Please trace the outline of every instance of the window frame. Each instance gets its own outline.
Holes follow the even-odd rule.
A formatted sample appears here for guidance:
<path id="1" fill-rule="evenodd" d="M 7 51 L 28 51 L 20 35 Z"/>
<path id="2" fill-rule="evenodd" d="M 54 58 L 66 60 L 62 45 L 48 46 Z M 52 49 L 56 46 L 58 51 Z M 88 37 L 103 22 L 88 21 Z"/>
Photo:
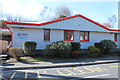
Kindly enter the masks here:
<path id="1" fill-rule="evenodd" d="M 65 38 L 64 39 L 64 41 L 74 41 L 74 30 L 63 30 L 65 31 L 63 32 L 68 31 L 67 38 L 68 36 L 68 40 L 65 40 Z M 72 32 L 73 38 L 73 40 L 70 40 L 70 32 Z M 64 34 L 64 38 L 65 36 Z"/>
<path id="2" fill-rule="evenodd" d="M 114 34 L 114 42 L 116 42 L 118 41 L 117 38 L 118 40 L 117 35 L 119 34 L 115 33 Z"/>
<path id="3" fill-rule="evenodd" d="M 50 41 L 50 33 L 50 29 L 44 29 L 44 41 Z M 49 31 L 49 36 L 48 34 L 49 38 L 49 39 L 45 39 L 45 32 L 46 30 Z"/>
<path id="4" fill-rule="evenodd" d="M 82 41 L 89 41 L 90 39 L 90 32 L 88 31 L 81 31 L 79 32 L 84 32 L 84 40 L 79 40 Z M 86 33 L 88 33 L 88 40 L 85 39 L 86 35 L 85 37 Z M 81 34 L 80 37 L 81 39 Z"/>

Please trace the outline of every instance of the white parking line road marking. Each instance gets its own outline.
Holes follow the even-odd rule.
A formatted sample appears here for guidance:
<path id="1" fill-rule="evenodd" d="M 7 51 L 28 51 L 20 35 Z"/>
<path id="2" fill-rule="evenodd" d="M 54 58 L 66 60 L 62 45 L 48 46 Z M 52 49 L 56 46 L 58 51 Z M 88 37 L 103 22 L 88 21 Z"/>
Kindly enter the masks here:
<path id="1" fill-rule="evenodd" d="M 27 79 L 27 73 L 29 72 L 25 72 L 25 79 Z"/>
<path id="2" fill-rule="evenodd" d="M 12 78 L 15 76 L 16 72 L 15 71 L 11 77 Z"/>
<path id="3" fill-rule="evenodd" d="M 41 78 L 40 73 L 39 75 L 39 71 L 36 71 L 38 78 Z"/>
<path id="4" fill-rule="evenodd" d="M 94 78 L 104 76 L 110 75 L 108 74 L 104 74 L 102 75 L 98 75 L 85 77 L 83 78 Z"/>
<path id="5" fill-rule="evenodd" d="M 10 72 L 5 74 L 3 73 L 1 74 L 5 76 L 11 74 L 13 72 Z"/>

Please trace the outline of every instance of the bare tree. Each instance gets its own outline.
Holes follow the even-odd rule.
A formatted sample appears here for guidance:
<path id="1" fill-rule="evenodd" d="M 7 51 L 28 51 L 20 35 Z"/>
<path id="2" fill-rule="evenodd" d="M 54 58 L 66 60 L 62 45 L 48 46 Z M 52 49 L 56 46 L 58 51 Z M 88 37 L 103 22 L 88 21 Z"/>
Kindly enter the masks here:
<path id="1" fill-rule="evenodd" d="M 48 9 L 49 8 L 45 6 L 41 12 L 40 11 L 40 16 L 44 15 Z"/>
<path id="2" fill-rule="evenodd" d="M 108 23 L 106 22 L 104 23 L 103 24 L 103 25 L 109 28 L 112 26 Z"/>
<path id="3" fill-rule="evenodd" d="M 113 28 L 117 21 L 116 15 L 114 15 L 110 17 L 109 16 L 108 21 L 104 22 L 103 25 L 110 28 Z"/>
<path id="4" fill-rule="evenodd" d="M 66 17 L 71 16 L 72 13 L 70 9 L 67 7 L 63 5 L 62 6 L 58 6 L 55 10 L 55 19 L 63 18 Z"/>
<path id="5" fill-rule="evenodd" d="M 39 16 L 38 16 L 40 20 L 44 20 L 46 17 L 48 19 L 50 16 L 49 11 L 50 8 L 46 6 L 41 10 L 40 11 Z M 46 16 L 48 16 L 49 14 L 49 17 Z M 47 13 L 48 13 L 48 14 L 47 15 Z"/>
<path id="6" fill-rule="evenodd" d="M 7 20 L 7 21 L 14 22 L 21 22 L 28 21 L 28 20 L 19 15 L 13 16 L 9 14 L 6 14 L 5 16 Z"/>
<path id="7" fill-rule="evenodd" d="M 29 20 L 33 21 L 32 20 L 24 17 L 20 15 L 13 15 L 9 13 L 4 13 L 4 15 L 2 15 L 2 19 L 1 20 L 12 22 L 22 22 L 31 21 Z"/>

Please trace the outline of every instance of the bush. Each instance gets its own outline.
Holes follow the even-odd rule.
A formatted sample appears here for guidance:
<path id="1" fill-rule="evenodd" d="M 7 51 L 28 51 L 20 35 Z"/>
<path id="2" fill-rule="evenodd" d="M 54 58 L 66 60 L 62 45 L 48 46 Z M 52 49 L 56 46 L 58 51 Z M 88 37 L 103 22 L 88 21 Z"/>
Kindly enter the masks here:
<path id="1" fill-rule="evenodd" d="M 115 42 L 114 42 L 111 40 L 103 40 L 99 42 L 99 46 L 96 47 L 99 48 L 101 51 L 101 53 L 106 54 L 108 54 L 111 50 L 115 48 L 116 46 Z"/>
<path id="2" fill-rule="evenodd" d="M 54 42 L 49 45 L 46 46 L 45 51 L 45 56 L 49 56 L 54 57 L 52 56 L 56 57 L 67 58 L 70 56 L 71 52 L 71 46 L 70 42 L 64 41 L 56 41 L 58 42 Z"/>
<path id="3" fill-rule="evenodd" d="M 76 50 L 80 50 L 80 43 L 78 42 L 71 42 L 72 47 L 72 51 Z"/>
<path id="4" fill-rule="evenodd" d="M 23 44 L 23 50 L 26 56 L 27 55 L 34 56 L 35 54 L 37 43 L 32 41 L 25 41 Z"/>
<path id="5" fill-rule="evenodd" d="M 80 52 L 80 58 L 89 58 L 89 57 L 88 53 L 86 53 Z"/>
<path id="6" fill-rule="evenodd" d="M 118 56 L 120 56 L 120 48 L 118 48 Z"/>
<path id="7" fill-rule="evenodd" d="M 78 56 L 79 58 L 80 50 L 80 43 L 76 42 L 70 42 L 72 47 L 72 52 L 71 57 L 77 58 Z"/>
<path id="8" fill-rule="evenodd" d="M 100 43 L 94 43 L 94 45 L 97 49 L 98 47 L 99 49 Z"/>
<path id="9" fill-rule="evenodd" d="M 0 45 L 1 43 L 0 48 L 0 54 L 7 52 L 8 42 L 9 41 L 0 40 Z"/>
<path id="10" fill-rule="evenodd" d="M 100 49 L 97 48 L 93 46 L 89 46 L 88 48 L 89 54 L 89 56 L 94 58 L 98 56 L 100 52 Z"/>
<path id="11" fill-rule="evenodd" d="M 14 58 L 18 61 L 20 61 L 20 57 L 24 56 L 24 54 L 23 49 L 18 47 L 13 47 L 15 48 L 9 48 L 8 51 L 9 55 Z"/>
<path id="12" fill-rule="evenodd" d="M 72 52 L 72 57 L 74 58 L 78 58 L 80 55 L 80 50 L 75 50 L 73 51 Z"/>
<path id="13" fill-rule="evenodd" d="M 9 55 L 13 57 L 14 53 L 15 54 L 19 57 L 25 56 L 24 55 L 23 48 L 19 47 L 12 47 L 8 49 L 8 51 Z"/>

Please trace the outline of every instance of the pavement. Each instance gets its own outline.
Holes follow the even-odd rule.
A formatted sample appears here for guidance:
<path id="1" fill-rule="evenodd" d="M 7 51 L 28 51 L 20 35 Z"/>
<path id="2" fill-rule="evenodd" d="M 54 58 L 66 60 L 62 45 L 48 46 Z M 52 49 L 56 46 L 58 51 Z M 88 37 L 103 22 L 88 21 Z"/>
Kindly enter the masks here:
<path id="1" fill-rule="evenodd" d="M 58 61 L 45 61 L 31 62 L 23 62 L 9 63 L 5 63 L 1 65 L 3 66 L 0 66 L 2 69 L 3 70 L 17 70 L 32 69 L 39 69 L 52 68 L 65 67 L 69 67 L 82 66 L 89 65 L 102 64 L 113 63 L 120 62 L 120 59 L 116 56 L 110 56 L 108 57 L 96 58 L 92 58 L 78 59 L 73 59 Z"/>

